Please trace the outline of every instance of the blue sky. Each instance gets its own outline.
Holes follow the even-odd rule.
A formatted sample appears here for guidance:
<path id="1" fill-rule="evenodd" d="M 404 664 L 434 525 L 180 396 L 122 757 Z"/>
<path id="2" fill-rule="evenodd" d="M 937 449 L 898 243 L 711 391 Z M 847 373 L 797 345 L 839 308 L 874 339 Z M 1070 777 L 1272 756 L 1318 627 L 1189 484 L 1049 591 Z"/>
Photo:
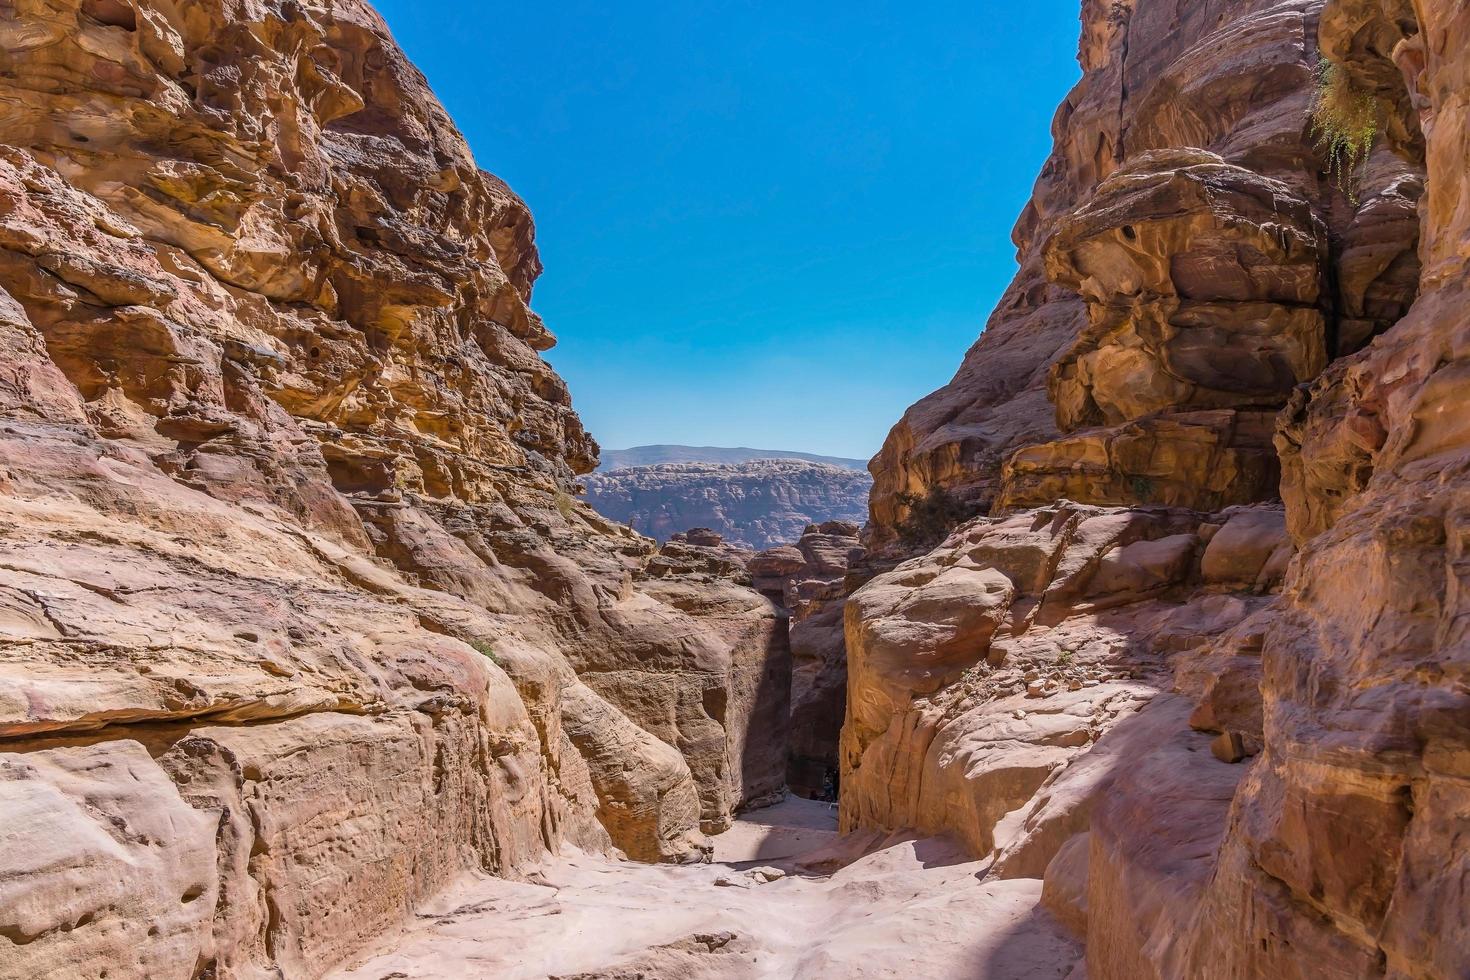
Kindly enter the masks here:
<path id="1" fill-rule="evenodd" d="M 570 384 L 575 406 L 598 441 L 611 448 L 659 442 L 780 448 L 856 457 L 871 456 L 907 405 L 949 379 L 1015 268 L 1009 230 L 1049 149 L 1053 110 L 1076 78 L 1077 0 L 930 2 L 600 2 L 499 3 L 458 0 L 377 0 L 376 6 L 466 135 L 480 165 L 508 181 L 533 209 L 545 269 L 532 301 L 561 343 L 546 356 Z"/>

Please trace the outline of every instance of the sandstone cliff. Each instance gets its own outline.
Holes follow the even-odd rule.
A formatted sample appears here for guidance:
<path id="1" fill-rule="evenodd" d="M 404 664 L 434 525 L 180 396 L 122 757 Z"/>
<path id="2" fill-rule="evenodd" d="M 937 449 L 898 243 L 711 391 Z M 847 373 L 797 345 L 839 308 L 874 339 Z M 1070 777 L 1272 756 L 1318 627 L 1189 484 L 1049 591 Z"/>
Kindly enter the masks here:
<path id="1" fill-rule="evenodd" d="M 554 340 L 527 304 L 540 269 L 528 210 L 502 182 L 476 169 L 465 144 L 375 13 L 357 1 L 19 0 L 0 9 L 0 459 L 0 977 L 316 976 L 408 919 L 419 902 L 470 868 L 510 876 L 564 843 L 651 860 L 699 859 L 705 831 L 723 828 L 735 807 L 782 784 L 785 727 L 765 716 L 768 692 L 789 687 L 789 658 L 779 609 L 695 550 L 649 574 L 654 545 L 572 499 L 573 478 L 594 468 L 597 451 L 541 354 Z"/>
<path id="2" fill-rule="evenodd" d="M 1085 0 L 1080 83 L 1056 116 L 1056 149 L 1016 230 L 1022 271 L 953 382 L 908 412 L 878 457 L 867 558 L 848 524 L 827 523 L 757 557 L 703 532 L 655 544 L 573 499 L 597 454 L 541 353 L 553 339 L 528 307 L 539 264 L 527 209 L 483 172 L 375 14 L 356 0 L 15 0 L 0 9 L 0 608 L 0 977 L 319 977 L 394 934 L 465 872 L 526 877 L 558 849 L 669 862 L 701 859 L 734 810 L 841 758 L 846 858 L 893 828 L 951 835 L 984 864 L 959 865 L 911 840 L 896 879 L 884 850 L 800 890 L 803 918 L 741 900 L 742 914 L 781 942 L 730 941 L 757 976 L 786 945 L 804 977 L 893 973 L 896 944 L 910 967 L 1064 971 L 1084 938 L 1088 977 L 1457 977 L 1469 974 L 1470 709 L 1461 589 L 1470 431 L 1462 405 L 1470 371 L 1470 12 L 1452 0 Z M 1374 108 L 1381 139 L 1344 194 L 1307 122 L 1322 54 Z M 932 490 L 970 518 L 925 554 L 907 555 L 899 531 Z M 641 869 L 659 923 L 721 921 L 676 914 L 673 871 Z M 628 970 L 712 970 L 665 935 Z M 500 881 L 464 914 L 496 917 Z M 539 907 L 518 920 L 521 938 L 543 931 Z"/>
<path id="3" fill-rule="evenodd" d="M 1089 977 L 1452 977 L 1470 972 L 1463 760 L 1470 757 L 1458 545 L 1470 436 L 1463 409 L 1468 330 L 1470 16 L 1449 0 L 1174 3 L 1138 0 L 1083 4 L 1082 81 L 1056 115 L 1056 149 L 1016 230 L 1022 271 L 952 383 L 908 411 L 876 460 L 870 542 L 893 553 L 910 500 L 935 488 L 981 515 L 846 599 L 850 684 L 843 743 L 845 828 L 913 826 L 958 834 L 998 878 L 1043 878 L 1042 904 L 1086 938 Z M 1374 104 L 1376 147 L 1341 188 L 1308 114 L 1322 83 L 1319 56 L 1348 76 L 1350 99 Z"/>
<path id="4" fill-rule="evenodd" d="M 690 527 L 708 527 L 736 546 L 761 550 L 797 541 L 806 525 L 828 521 L 860 521 L 865 518 L 871 477 L 865 472 L 827 464 L 788 459 L 756 460 L 739 463 L 664 463 L 595 473 L 585 478 L 587 502 L 601 514 L 661 541 Z"/>
<path id="5" fill-rule="evenodd" d="M 1381 148 L 1367 166 L 1354 206 L 1331 185 L 1307 121 L 1319 51 L 1314 39 L 1320 2 L 1237 2 L 1190 5 L 1086 0 L 1079 58 L 1085 73 L 1054 118 L 1055 148 L 1013 233 L 1021 269 L 951 383 L 917 403 L 893 429 L 874 462 L 871 539 L 879 547 L 892 544 L 911 501 L 937 488 L 976 513 L 1060 497 L 1121 504 L 1138 500 L 1209 507 L 1272 496 L 1277 485 L 1271 421 L 1297 384 L 1316 378 L 1328 358 L 1350 353 L 1403 315 L 1417 277 L 1415 206 L 1422 189 L 1422 168 Z"/>
<path id="6" fill-rule="evenodd" d="M 747 562 L 753 586 L 781 604 L 789 616 L 788 632 L 792 661 L 788 743 L 790 756 L 786 781 L 793 792 L 816 799 L 826 794 L 828 776 L 839 771 L 838 740 L 845 712 L 848 674 L 844 632 L 845 596 L 852 588 L 851 573 L 864 557 L 857 523 L 831 521 L 806 527 L 798 541 L 763 551 Z"/>

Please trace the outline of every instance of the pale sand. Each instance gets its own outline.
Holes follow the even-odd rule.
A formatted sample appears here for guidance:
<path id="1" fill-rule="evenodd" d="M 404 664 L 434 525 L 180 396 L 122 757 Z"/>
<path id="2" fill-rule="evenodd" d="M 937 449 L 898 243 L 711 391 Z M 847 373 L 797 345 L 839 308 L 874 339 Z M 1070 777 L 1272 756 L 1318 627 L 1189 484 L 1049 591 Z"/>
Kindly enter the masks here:
<path id="1" fill-rule="evenodd" d="M 371 958 L 333 975 L 338 980 L 443 978 L 486 980 L 575 977 L 581 980 L 683 980 L 770 978 L 838 980 L 891 977 L 909 980 L 1066 978 L 1081 958 L 1080 945 L 1038 905 L 1039 880 L 979 881 L 985 865 L 967 860 L 945 840 L 836 838 L 835 813 L 824 805 L 791 798 L 778 806 L 747 815 L 715 841 L 717 863 L 700 866 L 653 866 L 580 855 L 550 859 L 532 885 L 479 876 L 463 880 L 421 913 L 416 924 Z M 829 876 L 798 872 L 793 856 L 815 850 L 821 868 L 852 861 Z M 746 870 L 753 862 L 795 872 L 780 880 L 763 882 Z"/>

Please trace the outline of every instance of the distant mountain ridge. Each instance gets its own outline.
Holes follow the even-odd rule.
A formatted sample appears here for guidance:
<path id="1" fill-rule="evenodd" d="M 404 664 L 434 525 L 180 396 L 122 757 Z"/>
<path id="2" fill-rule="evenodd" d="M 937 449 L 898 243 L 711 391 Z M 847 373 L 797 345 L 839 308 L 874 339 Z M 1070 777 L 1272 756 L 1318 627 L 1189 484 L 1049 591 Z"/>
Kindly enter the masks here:
<path id="1" fill-rule="evenodd" d="M 631 526 L 635 530 L 665 543 L 673 534 L 701 526 L 721 533 L 727 543 L 756 551 L 799 540 L 806 526 L 835 520 L 860 524 L 867 519 L 867 497 L 873 478 L 864 470 L 792 458 L 761 458 L 737 463 L 686 462 L 628 466 L 585 476 L 586 501 L 603 516 Z"/>
<path id="2" fill-rule="evenodd" d="M 697 447 L 672 444 L 658 444 L 615 450 L 603 449 L 597 472 L 605 472 L 617 469 L 666 463 L 702 463 L 735 464 L 768 459 L 792 459 L 826 464 L 854 470 L 867 471 L 867 460 L 829 456 L 796 451 L 757 449 L 745 447 Z"/>

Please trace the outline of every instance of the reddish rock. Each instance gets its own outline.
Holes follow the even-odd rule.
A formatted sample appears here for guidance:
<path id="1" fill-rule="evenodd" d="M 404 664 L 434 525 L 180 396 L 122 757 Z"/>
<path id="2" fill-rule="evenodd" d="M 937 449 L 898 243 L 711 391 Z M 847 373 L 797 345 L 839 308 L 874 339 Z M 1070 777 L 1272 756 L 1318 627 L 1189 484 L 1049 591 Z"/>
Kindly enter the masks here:
<path id="1" fill-rule="evenodd" d="M 844 627 L 845 583 L 850 564 L 862 558 L 856 523 L 830 521 L 808 526 L 797 543 L 763 551 L 749 561 L 754 587 L 779 600 L 788 611 L 792 661 L 787 782 L 794 793 L 817 798 L 827 789 L 828 779 L 839 772 L 839 736 L 846 707 L 848 676 Z"/>

